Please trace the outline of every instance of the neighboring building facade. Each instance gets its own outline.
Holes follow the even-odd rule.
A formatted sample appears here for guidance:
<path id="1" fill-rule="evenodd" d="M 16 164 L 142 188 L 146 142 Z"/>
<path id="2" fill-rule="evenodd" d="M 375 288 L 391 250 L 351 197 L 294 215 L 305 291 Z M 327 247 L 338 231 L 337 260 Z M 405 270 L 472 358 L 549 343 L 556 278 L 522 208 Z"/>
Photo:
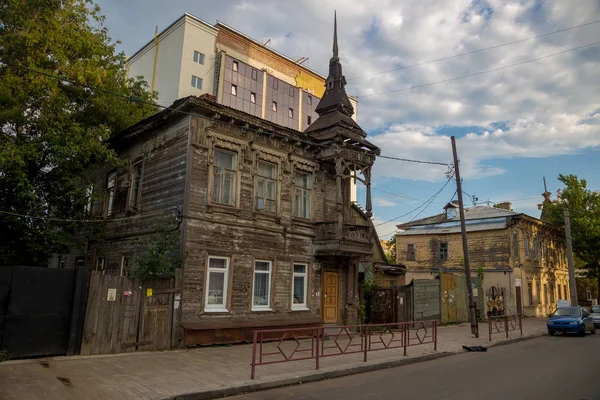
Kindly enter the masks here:
<path id="1" fill-rule="evenodd" d="M 560 241 L 561 231 L 543 220 L 510 211 L 510 203 L 505 203 L 501 208 L 477 206 L 465 210 L 465 215 L 470 264 L 473 277 L 479 276 L 483 278 L 483 294 L 476 294 L 485 297 L 485 305 L 489 313 L 515 314 L 520 310 L 527 316 L 545 316 L 554 310 L 558 299 L 569 299 L 569 284 L 565 250 Z M 463 254 L 458 207 L 455 203 L 448 203 L 444 213 L 398 226 L 401 231 L 396 234 L 396 248 L 397 262 L 407 266 L 407 283 L 414 279 L 433 279 L 441 272 L 464 273 Z"/>
<path id="2" fill-rule="evenodd" d="M 251 339 L 252 328 L 313 325 L 317 323 L 353 324 L 357 322 L 359 265 L 372 260 L 375 234 L 371 217 L 370 170 L 380 150 L 366 140 L 366 134 L 352 119 L 353 108 L 347 96 L 335 39 L 326 90 L 315 109 L 318 118 L 302 133 L 218 103 L 213 96 L 191 97 L 176 101 L 172 107 L 140 122 L 111 138 L 111 145 L 129 166 L 114 170 L 95 171 L 96 199 L 92 207 L 93 218 L 106 218 L 105 229 L 101 237 L 92 231 L 87 232 L 84 244 L 74 248 L 72 256 L 85 265 L 108 274 L 127 275 L 136 253 L 144 250 L 139 240 L 159 229 L 169 229 L 177 235 L 180 244 L 177 250 L 183 261 L 183 276 L 178 284 L 182 294 L 176 310 L 182 345 L 238 342 Z M 351 203 L 351 181 L 355 179 L 365 184 L 367 197 L 364 212 Z"/>
<path id="3" fill-rule="evenodd" d="M 236 30 L 220 22 L 214 26 L 192 15 L 186 13 L 163 31 L 128 59 L 128 76 L 142 76 L 158 94 L 158 103 L 169 107 L 175 100 L 189 96 L 199 96 L 207 93 L 216 96 L 217 102 L 292 129 L 303 131 L 318 117 L 315 109 L 325 90 L 325 77 Z M 356 110 L 356 99 L 350 98 L 351 103 Z"/>

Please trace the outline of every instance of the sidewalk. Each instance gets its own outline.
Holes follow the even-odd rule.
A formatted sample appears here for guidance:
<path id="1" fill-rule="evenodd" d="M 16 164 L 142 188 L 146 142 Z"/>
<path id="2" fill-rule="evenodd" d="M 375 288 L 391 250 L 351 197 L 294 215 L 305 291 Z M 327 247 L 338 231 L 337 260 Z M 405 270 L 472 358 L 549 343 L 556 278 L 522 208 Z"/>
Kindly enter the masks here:
<path id="1" fill-rule="evenodd" d="M 250 380 L 250 368 L 252 345 L 239 345 L 228 347 L 213 347 L 161 352 L 129 353 L 116 355 L 60 357 L 32 360 L 17 360 L 0 363 L 0 399 L 17 399 L 208 399 L 218 396 L 235 394 L 240 392 L 322 379 L 429 359 L 463 351 L 461 345 L 496 345 L 507 341 L 504 334 L 494 334 L 492 343 L 488 342 L 488 324 L 480 325 L 480 338 L 471 338 L 469 324 L 463 325 L 440 327 L 438 331 L 438 351 L 434 352 L 432 344 L 408 348 L 408 356 L 402 356 L 402 349 L 385 350 L 369 353 L 369 362 L 363 363 L 361 354 L 345 355 L 322 359 L 320 371 L 315 370 L 314 360 L 284 363 L 257 367 L 256 380 Z M 546 333 L 546 320 L 529 318 L 523 320 L 523 338 L 540 336 Z M 511 331 L 508 341 L 520 339 L 520 333 Z"/>

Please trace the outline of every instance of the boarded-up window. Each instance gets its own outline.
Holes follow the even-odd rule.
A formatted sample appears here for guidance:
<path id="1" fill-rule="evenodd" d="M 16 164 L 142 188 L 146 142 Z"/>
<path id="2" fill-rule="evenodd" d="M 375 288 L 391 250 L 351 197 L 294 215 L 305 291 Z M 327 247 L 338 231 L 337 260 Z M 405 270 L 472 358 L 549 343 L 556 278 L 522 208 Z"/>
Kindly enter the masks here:
<path id="1" fill-rule="evenodd" d="M 415 261 L 416 259 L 415 244 L 409 244 L 407 245 L 406 260 L 411 261 Z"/>
<path id="2" fill-rule="evenodd" d="M 513 235 L 513 255 L 514 259 L 519 259 L 520 255 L 519 254 L 519 237 L 518 232 L 514 232 Z"/>
<path id="3" fill-rule="evenodd" d="M 132 166 L 131 186 L 130 199 L 129 204 L 131 209 L 138 210 L 140 206 L 140 202 L 142 171 L 142 162 L 138 162 Z"/>
<path id="4" fill-rule="evenodd" d="M 527 285 L 528 295 L 529 305 L 534 305 L 533 294 L 533 284 L 532 282 L 528 282 Z"/>
<path id="5" fill-rule="evenodd" d="M 524 245 L 525 257 L 526 259 L 530 259 L 530 240 L 528 236 L 526 234 L 524 237 Z"/>
<path id="6" fill-rule="evenodd" d="M 539 246 L 539 239 L 537 238 L 535 238 L 533 242 L 533 259 L 537 259 L 538 258 Z"/>

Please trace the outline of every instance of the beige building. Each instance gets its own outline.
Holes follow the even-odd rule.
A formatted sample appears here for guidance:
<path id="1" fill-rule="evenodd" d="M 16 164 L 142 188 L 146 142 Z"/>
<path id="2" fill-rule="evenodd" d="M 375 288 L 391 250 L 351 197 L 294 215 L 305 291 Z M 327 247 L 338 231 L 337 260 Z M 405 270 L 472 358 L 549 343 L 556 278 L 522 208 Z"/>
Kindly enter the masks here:
<path id="1" fill-rule="evenodd" d="M 565 251 L 559 240 L 561 232 L 549 223 L 527 215 L 510 211 L 510 202 L 495 207 L 477 206 L 465 210 L 469 256 L 472 276 L 483 278 L 483 293 L 474 293 L 483 301 L 488 314 L 515 314 L 521 311 L 527 316 L 544 316 L 553 311 L 558 299 L 569 299 L 568 272 Z M 441 214 L 397 226 L 401 230 L 396 236 L 396 252 L 397 262 L 407 266 L 406 282 L 416 279 L 434 279 L 442 272 L 464 273 L 464 261 L 458 207 L 455 203 L 449 203 Z"/>

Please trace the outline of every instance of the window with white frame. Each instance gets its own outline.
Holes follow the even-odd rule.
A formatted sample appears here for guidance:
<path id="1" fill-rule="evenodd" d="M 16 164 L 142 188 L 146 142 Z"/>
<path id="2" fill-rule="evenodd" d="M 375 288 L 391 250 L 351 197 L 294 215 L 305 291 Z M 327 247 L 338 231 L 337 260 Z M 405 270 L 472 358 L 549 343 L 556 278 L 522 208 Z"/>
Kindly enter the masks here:
<path id="1" fill-rule="evenodd" d="M 237 72 L 239 69 L 239 63 L 237 61 L 233 61 L 232 67 L 233 71 Z"/>
<path id="2" fill-rule="evenodd" d="M 270 310 L 270 290 L 271 278 L 272 262 L 268 261 L 256 260 L 254 266 L 253 298 L 252 310 Z"/>
<path id="3" fill-rule="evenodd" d="M 219 149 L 215 149 L 214 154 L 213 177 L 213 181 L 212 202 L 227 205 L 235 205 L 236 185 L 237 157 L 236 153 Z"/>
<path id="4" fill-rule="evenodd" d="M 140 203 L 141 182 L 142 176 L 142 162 L 138 162 L 132 166 L 132 174 L 131 185 L 130 200 L 129 204 L 131 209 L 135 210 L 139 209 Z"/>
<path id="5" fill-rule="evenodd" d="M 237 96 L 237 85 L 231 85 L 231 95 L 233 96 Z"/>
<path id="6" fill-rule="evenodd" d="M 191 83 L 192 87 L 196 88 L 201 90 L 202 88 L 203 82 L 202 78 L 192 75 L 192 79 Z"/>
<path id="7" fill-rule="evenodd" d="M 250 94 L 250 102 L 252 103 L 256 103 L 256 93 L 252 92 Z"/>
<path id="8" fill-rule="evenodd" d="M 288 110 L 288 116 L 289 118 L 293 118 L 294 112 L 293 114 L 293 110 L 294 109 L 290 108 Z"/>
<path id="9" fill-rule="evenodd" d="M 311 173 L 296 172 L 295 180 L 294 203 L 294 216 L 307 219 L 311 218 Z"/>
<path id="10" fill-rule="evenodd" d="M 273 112 L 277 112 L 277 102 L 273 101 L 272 104 L 272 110 Z"/>
<path id="11" fill-rule="evenodd" d="M 113 210 L 116 190 L 116 173 L 112 173 L 108 175 L 107 184 L 107 199 L 106 216 L 110 216 L 113 214 Z"/>
<path id="12" fill-rule="evenodd" d="M 292 310 L 307 310 L 307 288 L 308 284 L 307 280 L 308 264 L 297 264 L 295 263 L 293 267 L 293 277 L 292 300 Z"/>
<path id="13" fill-rule="evenodd" d="M 194 51 L 193 59 L 195 63 L 202 64 L 203 66 L 205 56 L 203 53 L 196 51 Z"/>
<path id="14" fill-rule="evenodd" d="M 227 311 L 227 295 L 229 266 L 229 258 L 223 257 L 210 256 L 208 262 L 206 286 L 205 311 Z"/>
<path id="15" fill-rule="evenodd" d="M 276 213 L 277 209 L 277 165 L 275 164 L 259 161 L 258 166 L 257 188 L 256 205 L 257 209 L 273 213 Z"/>

